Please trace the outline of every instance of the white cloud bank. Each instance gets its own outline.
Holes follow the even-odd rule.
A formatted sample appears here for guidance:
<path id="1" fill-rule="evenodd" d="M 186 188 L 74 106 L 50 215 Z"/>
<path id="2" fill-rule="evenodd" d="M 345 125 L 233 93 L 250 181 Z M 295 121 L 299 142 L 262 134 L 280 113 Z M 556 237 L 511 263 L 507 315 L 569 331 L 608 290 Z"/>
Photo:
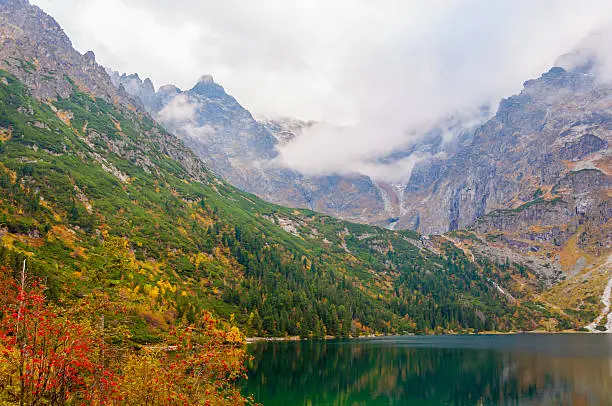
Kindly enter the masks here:
<path id="1" fill-rule="evenodd" d="M 281 151 L 286 164 L 307 173 L 358 171 L 378 177 L 386 177 L 405 168 L 383 168 L 373 162 L 441 118 L 453 114 L 470 116 L 482 104 L 496 102 L 502 97 L 519 91 L 523 81 L 537 76 L 550 67 L 558 56 L 570 50 L 585 36 L 612 20 L 612 3 L 608 0 L 431 0 L 384 0 L 376 2 L 365 0 L 266 0 L 252 1 L 230 0 L 33 0 L 57 18 L 80 50 L 93 49 L 101 63 L 119 70 L 149 76 L 157 83 L 174 83 L 183 88 L 190 87 L 201 73 L 210 72 L 242 103 L 256 114 L 285 115 L 332 123 L 343 126 L 315 126 Z M 412 167 L 414 158 L 401 165 Z"/>

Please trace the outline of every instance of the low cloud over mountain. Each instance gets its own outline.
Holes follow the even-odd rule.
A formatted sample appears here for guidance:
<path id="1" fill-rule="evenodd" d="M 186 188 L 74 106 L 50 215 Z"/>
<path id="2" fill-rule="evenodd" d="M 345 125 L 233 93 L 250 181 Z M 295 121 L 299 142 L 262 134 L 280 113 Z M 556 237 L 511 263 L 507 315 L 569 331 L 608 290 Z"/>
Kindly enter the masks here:
<path id="1" fill-rule="evenodd" d="M 157 83 L 173 83 L 185 88 L 203 71 L 212 72 L 255 116 L 272 113 L 330 123 L 334 126 L 312 126 L 303 137 L 281 149 L 286 165 L 307 173 L 364 172 L 371 176 L 394 177 L 398 164 L 405 170 L 414 158 L 386 167 L 376 160 L 421 135 L 441 119 L 451 116 L 478 117 L 481 105 L 496 105 L 501 97 L 518 92 L 525 78 L 535 77 L 552 66 L 557 56 L 566 52 L 591 31 L 612 19 L 612 6 L 605 0 L 570 1 L 562 0 L 529 1 L 441 0 L 432 2 L 404 1 L 363 2 L 341 1 L 287 2 L 272 0 L 245 3 L 234 0 L 221 2 L 188 0 L 164 1 L 85 0 L 80 2 L 53 0 L 36 0 L 38 4 L 55 14 L 80 48 L 95 48 L 99 61 L 121 71 L 138 72 L 150 77 Z"/>

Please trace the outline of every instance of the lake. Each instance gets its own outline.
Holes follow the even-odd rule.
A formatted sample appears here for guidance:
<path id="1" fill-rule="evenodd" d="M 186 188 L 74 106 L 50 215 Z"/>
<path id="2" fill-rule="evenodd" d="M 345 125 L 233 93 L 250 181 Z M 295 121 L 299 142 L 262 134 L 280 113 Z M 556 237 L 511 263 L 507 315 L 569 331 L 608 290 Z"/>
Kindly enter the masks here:
<path id="1" fill-rule="evenodd" d="M 345 340 L 289 342 L 258 342 L 248 346 L 254 358 L 250 365 L 249 379 L 244 385 L 244 391 L 266 406 L 317 405 L 598 405 L 612 405 L 612 334 L 521 334 L 509 335 L 406 336 Z"/>

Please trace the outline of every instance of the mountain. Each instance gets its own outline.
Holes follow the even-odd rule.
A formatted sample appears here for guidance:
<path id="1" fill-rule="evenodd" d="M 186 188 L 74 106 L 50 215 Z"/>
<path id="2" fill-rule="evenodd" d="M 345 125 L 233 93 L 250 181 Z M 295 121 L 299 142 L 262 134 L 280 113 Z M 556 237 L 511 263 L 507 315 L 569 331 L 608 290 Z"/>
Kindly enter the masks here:
<path id="1" fill-rule="evenodd" d="M 563 274 L 566 280 L 551 289 L 545 299 L 564 308 L 577 311 L 600 303 L 601 290 L 610 280 L 612 268 L 612 224 L 610 145 L 612 138 L 612 85 L 597 78 L 595 62 L 591 59 L 570 67 L 555 67 L 538 79 L 526 82 L 524 92 L 503 101 L 496 116 L 478 131 L 474 139 L 476 148 L 466 160 L 481 167 L 481 171 L 460 167 L 467 175 L 467 181 L 451 180 L 450 185 L 456 192 L 450 205 L 457 208 L 456 225 L 460 227 L 472 221 L 471 229 L 487 243 L 477 243 L 479 252 L 486 251 L 489 255 L 504 256 L 510 251 Z M 461 216 L 461 209 L 474 205 L 478 201 L 483 202 L 488 213 L 480 217 L 468 210 Z M 608 331 L 612 326 L 607 321 L 607 315 L 598 318 Z M 607 301 L 605 291 L 601 300 Z"/>
<path id="2" fill-rule="evenodd" d="M 600 310 L 595 307 L 568 315 L 539 299 L 545 288 L 537 271 L 506 259 L 493 261 L 465 250 L 449 237 L 428 238 L 409 231 L 397 231 L 346 222 L 306 210 L 290 209 L 267 203 L 222 181 L 179 139 L 157 123 L 138 100 L 116 85 L 90 52 L 80 55 L 54 20 L 26 1 L 0 1 L 1 53 L 0 78 L 0 265 L 16 273 L 25 259 L 30 273 L 45 278 L 48 296 L 60 306 L 77 308 L 82 297 L 105 297 L 122 308 L 121 317 L 113 316 L 108 323 L 124 328 L 122 335 L 132 344 L 149 344 L 162 340 L 175 325 L 195 321 L 206 309 L 253 335 L 343 336 L 377 332 L 414 332 L 530 329 L 546 326 L 549 317 L 559 321 L 559 328 L 578 328 L 592 321 Z M 203 77 L 194 88 L 186 92 L 170 87 L 141 93 L 157 100 L 164 97 L 173 99 L 158 113 L 178 120 L 181 112 L 196 124 L 259 131 L 262 138 L 242 134 L 255 151 L 268 151 L 275 139 L 209 77 Z M 208 141 L 201 146 L 212 156 L 237 142 L 232 133 L 217 130 L 233 138 L 216 145 L 217 133 L 201 135 Z M 202 119 L 226 111 L 238 120 Z M 558 275 L 550 276 L 548 285 L 559 281 Z M 140 79 L 130 78 L 140 88 Z M 226 152 L 228 162 L 235 157 Z"/>
<path id="3" fill-rule="evenodd" d="M 141 80 L 137 75 L 126 75 L 111 71 L 111 77 L 116 85 L 142 101 L 148 112 L 170 131 L 178 135 L 216 174 L 242 190 L 253 193 L 270 202 L 287 206 L 315 210 L 348 220 L 382 225 L 386 224 L 390 214 L 386 209 L 380 186 L 367 176 L 356 173 L 345 175 L 307 176 L 287 167 L 280 162 L 277 148 L 314 123 L 284 118 L 256 120 L 252 115 L 208 75 L 203 75 L 193 88 L 183 91 L 172 85 L 162 86 L 155 94 L 151 93 L 150 79 Z"/>
<path id="4" fill-rule="evenodd" d="M 70 41 L 56 21 L 38 8 L 30 7 L 27 1 L 3 0 L 0 3 L 3 13 L 0 17 L 0 37 L 2 41 L 0 56 L 2 67 L 8 71 L 18 73 L 22 81 L 31 89 L 32 95 L 40 99 L 66 98 L 72 93 L 74 85 L 84 90 L 93 92 L 99 97 L 107 102 L 123 101 L 126 94 L 118 90 L 111 82 L 103 79 L 107 76 L 104 68 L 97 64 L 92 51 L 82 55 L 74 50 Z M 44 75 L 39 74 L 39 63 L 44 60 Z M 30 29 L 23 33 L 23 27 L 40 27 L 40 30 Z"/>
<path id="5" fill-rule="evenodd" d="M 610 147 L 612 122 L 611 85 L 599 77 L 598 62 L 594 53 L 579 49 L 562 57 L 556 66 L 538 78 L 526 82 L 521 93 L 502 100 L 494 115 L 483 109 L 481 123 L 470 129 L 455 118 L 445 122 L 418 141 L 393 152 L 382 160 L 391 163 L 416 153 L 428 153 L 432 158 L 418 161 L 404 184 L 389 184 L 374 181 L 363 175 L 338 175 L 313 178 L 294 173 L 284 174 L 263 157 L 259 166 L 270 184 L 277 182 L 278 188 L 265 189 L 255 182 L 247 186 L 235 183 L 267 199 L 299 207 L 312 207 L 327 213 L 361 222 L 383 225 L 390 228 L 417 230 L 426 234 L 444 234 L 467 255 L 499 263 L 509 260 L 533 272 L 546 289 L 552 288 L 545 297 L 554 305 L 560 303 L 571 312 L 597 314 L 601 293 L 609 277 L 612 234 L 610 224 Z M 259 121 L 266 131 L 267 148 L 282 145 L 297 137 L 312 124 L 289 119 Z M 442 129 L 452 130 L 458 135 L 448 143 Z M 235 170 L 230 166 L 222 176 L 230 179 Z M 238 140 L 235 151 L 240 155 L 243 141 Z M 301 191 L 293 195 L 286 191 L 296 187 Z M 185 126 L 173 126 L 178 134 Z M 325 195 L 332 204 L 322 204 Z M 204 152 L 199 155 L 206 160 L 208 154 Z M 582 289 L 575 289 L 578 283 L 582 283 Z M 208 163 L 215 169 L 214 159 Z M 339 203 L 343 197 L 349 204 Z"/>
<path id="6" fill-rule="evenodd" d="M 592 61 L 571 68 L 554 67 L 538 79 L 527 81 L 521 94 L 503 100 L 495 116 L 477 129 L 468 141 L 445 161 L 431 161 L 417 166 L 404 193 L 407 211 L 414 214 L 407 221 L 424 224 L 420 228 L 427 232 L 440 232 L 468 227 L 485 238 L 487 249 L 491 253 L 491 245 L 500 245 L 545 264 L 570 278 L 581 277 L 592 267 L 604 269 L 609 266 L 612 249 L 610 144 L 612 140 L 612 85 L 597 79 Z"/>
<path id="7" fill-rule="evenodd" d="M 276 149 L 298 136 L 312 124 L 288 119 L 257 121 L 219 86 L 202 98 L 203 93 L 194 98 L 192 90 L 185 92 L 175 91 L 169 96 L 163 87 L 155 102 L 143 103 L 166 127 L 179 134 L 217 174 L 242 189 L 254 193 L 269 201 L 295 207 L 304 207 L 354 221 L 402 229 L 412 229 L 427 234 L 438 234 L 470 226 L 485 215 L 497 210 L 511 210 L 529 202 L 534 194 L 550 190 L 575 168 L 589 168 L 602 171 L 605 179 L 603 189 L 609 184 L 609 158 L 610 124 L 609 86 L 599 82 L 589 63 L 566 69 L 555 67 L 538 79 L 528 81 L 520 94 L 502 101 L 495 115 L 487 121 L 488 112 L 483 109 L 480 126 L 462 129 L 462 121 L 452 120 L 431 131 L 419 140 L 389 154 L 383 161 L 391 163 L 418 153 L 429 154 L 431 158 L 420 160 L 403 183 L 388 183 L 374 180 L 362 174 L 317 176 L 306 176 L 279 164 Z M 186 121 L 172 119 L 177 104 L 190 107 L 212 103 L 215 99 L 230 100 L 231 109 L 217 110 L 196 108 Z M 151 88 L 141 80 L 138 87 L 128 82 L 130 77 L 117 75 L 116 84 L 123 84 L 133 96 L 138 96 L 141 88 Z M 445 141 L 443 128 L 459 134 L 451 142 Z M 590 121 L 597 125 L 597 134 L 586 133 Z M 569 110 L 573 116 L 572 123 L 561 117 Z M 602 162 L 598 168 L 589 163 L 593 157 Z M 210 144 L 220 147 L 211 153 Z M 593 189 L 599 192 L 602 188 L 598 183 Z M 573 106 L 579 99 L 582 106 Z"/>
<path id="8" fill-rule="evenodd" d="M 609 186 L 609 151 L 612 110 L 610 105 L 611 85 L 600 84 L 588 69 L 582 68 L 567 71 L 557 66 L 535 80 L 527 81 L 521 94 L 502 100 L 495 116 L 478 128 L 470 138 L 447 158 L 417 164 L 404 191 L 405 209 L 411 215 L 401 221 L 403 227 L 419 229 L 426 233 L 438 233 L 469 226 L 486 214 L 499 209 L 514 209 L 533 200 L 534 195 L 546 195 L 568 176 L 579 178 L 581 169 L 598 171 L 600 179 L 592 184 L 592 195 L 598 195 Z M 591 206 L 573 210 L 577 213 L 591 210 Z M 605 214 L 602 225 L 609 219 Z"/>
<path id="9" fill-rule="evenodd" d="M 582 57 L 583 62 L 577 65 L 553 68 L 538 79 L 527 81 L 522 92 L 502 101 L 493 117 L 474 128 L 461 130 L 461 121 L 449 121 L 440 126 L 460 134 L 451 143 L 443 142 L 443 130 L 432 130 L 417 142 L 395 151 L 384 158 L 384 162 L 393 162 L 417 153 L 428 153 L 433 157 L 417 162 L 405 184 L 390 184 L 374 181 L 363 175 L 338 175 L 313 178 L 293 173 L 288 177 L 278 168 L 270 168 L 263 154 L 257 154 L 269 185 L 276 181 L 287 185 L 271 189 L 275 197 L 271 197 L 254 182 L 247 186 L 236 184 L 270 200 L 278 199 L 285 204 L 301 207 L 308 203 L 310 207 L 341 217 L 363 222 L 417 230 L 426 234 L 438 234 L 471 226 L 485 215 L 498 210 L 512 210 L 532 201 L 534 195 L 544 195 L 573 173 L 585 168 L 602 173 L 592 184 L 583 184 L 581 193 L 591 192 L 602 205 L 610 183 L 609 156 L 611 117 L 610 84 L 598 79 L 595 60 Z M 266 148 L 287 143 L 313 124 L 294 120 L 262 120 L 262 124 L 275 139 Z M 599 208 L 588 205 L 582 208 L 574 207 L 573 212 L 582 214 Z M 561 59 L 577 61 L 582 54 L 579 49 Z M 604 225 L 610 217 L 603 207 L 603 214 L 597 218 Z M 232 181 L 233 168 L 229 167 L 221 175 Z M 327 194 L 333 204 L 321 204 L 321 195 Z M 284 191 L 297 186 L 302 193 L 290 194 Z M 569 222 L 568 216 L 556 223 L 561 226 Z M 569 191 L 565 197 L 576 200 L 577 195 Z M 348 208 L 338 201 L 343 197 L 349 201 Z M 481 120 L 489 113 L 483 110 Z M 173 126 L 176 132 L 181 130 L 179 126 Z M 311 185 L 306 193 L 304 185 Z"/>

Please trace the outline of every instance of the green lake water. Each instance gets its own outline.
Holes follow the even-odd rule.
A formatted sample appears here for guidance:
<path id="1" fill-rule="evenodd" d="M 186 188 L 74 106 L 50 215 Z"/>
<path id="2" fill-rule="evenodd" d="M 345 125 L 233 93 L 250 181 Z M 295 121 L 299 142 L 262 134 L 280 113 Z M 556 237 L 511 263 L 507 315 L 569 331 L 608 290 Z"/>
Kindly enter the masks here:
<path id="1" fill-rule="evenodd" d="M 244 385 L 244 391 L 266 406 L 319 405 L 603 405 L 612 405 L 612 334 L 523 334 L 517 335 L 440 336 L 414 336 L 345 340 L 289 342 L 258 342 L 248 346 L 254 358 L 250 365 L 249 379 Z"/>

